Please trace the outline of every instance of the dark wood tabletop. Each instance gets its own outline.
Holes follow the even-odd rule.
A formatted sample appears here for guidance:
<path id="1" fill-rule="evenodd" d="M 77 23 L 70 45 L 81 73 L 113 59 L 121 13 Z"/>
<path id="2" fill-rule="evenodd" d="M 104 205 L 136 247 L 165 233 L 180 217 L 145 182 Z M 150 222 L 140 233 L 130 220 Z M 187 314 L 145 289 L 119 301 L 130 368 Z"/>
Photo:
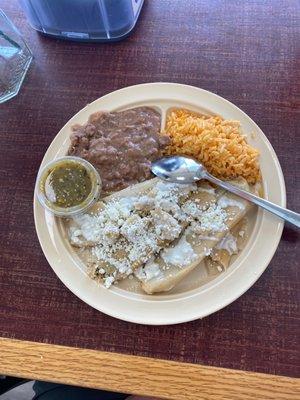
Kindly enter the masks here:
<path id="1" fill-rule="evenodd" d="M 81 301 L 62 284 L 49 266 L 38 243 L 33 220 L 33 192 L 36 174 L 44 154 L 56 134 L 71 117 L 88 103 L 116 89 L 140 83 L 161 81 L 185 83 L 209 90 L 224 97 L 242 109 L 261 127 L 276 151 L 284 173 L 287 190 L 287 206 L 299 212 L 300 183 L 299 140 L 299 58 L 299 2 L 295 0 L 223 0 L 146 0 L 134 32 L 126 40 L 116 43 L 97 44 L 69 42 L 42 36 L 30 28 L 16 0 L 2 0 L 1 7 L 25 36 L 34 54 L 34 60 L 18 96 L 0 106 L 0 183 L 1 187 L 0 198 L 0 337 L 71 346 L 199 364 L 294 377 L 300 374 L 299 351 L 299 232 L 289 227 L 285 228 L 278 248 L 268 268 L 250 290 L 226 308 L 204 319 L 173 326 L 145 326 L 124 322 L 102 314 Z"/>

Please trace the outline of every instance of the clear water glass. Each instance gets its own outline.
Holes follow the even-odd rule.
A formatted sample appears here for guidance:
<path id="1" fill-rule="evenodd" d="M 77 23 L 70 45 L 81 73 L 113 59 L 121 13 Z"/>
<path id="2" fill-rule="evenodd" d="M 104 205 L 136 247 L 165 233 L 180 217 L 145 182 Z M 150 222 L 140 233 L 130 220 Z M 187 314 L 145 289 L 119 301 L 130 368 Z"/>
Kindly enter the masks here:
<path id="1" fill-rule="evenodd" d="M 33 57 L 29 48 L 22 36 L 17 29 L 0 8 L 0 103 L 4 102 L 18 94 L 19 91 L 25 76 Z"/>

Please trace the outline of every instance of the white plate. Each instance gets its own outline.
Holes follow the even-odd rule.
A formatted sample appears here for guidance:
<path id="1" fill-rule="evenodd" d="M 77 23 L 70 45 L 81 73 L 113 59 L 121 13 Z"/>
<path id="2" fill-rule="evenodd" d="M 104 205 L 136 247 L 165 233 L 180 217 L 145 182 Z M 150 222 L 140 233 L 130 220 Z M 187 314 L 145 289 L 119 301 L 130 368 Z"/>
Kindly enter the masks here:
<path id="1" fill-rule="evenodd" d="M 107 314 L 123 320 L 144 324 L 164 325 L 184 322 L 207 316 L 231 303 L 251 287 L 267 267 L 278 245 L 283 227 L 283 221 L 260 209 L 252 218 L 251 234 L 245 247 L 227 271 L 207 283 L 194 287 L 185 284 L 178 290 L 173 290 L 172 293 L 152 296 L 130 292 L 119 287 L 108 289 L 98 285 L 86 275 L 84 267 L 72 250 L 66 239 L 61 222 L 39 205 L 35 194 L 34 199 L 34 213 L 36 230 L 43 251 L 50 265 L 62 282 L 77 296 L 91 306 Z M 101 110 L 118 110 L 143 105 L 155 106 L 161 109 L 164 124 L 166 110 L 171 107 L 183 107 L 204 113 L 219 114 L 228 119 L 240 120 L 244 132 L 248 137 L 248 142 L 261 152 L 260 163 L 263 179 L 265 197 L 273 202 L 282 206 L 286 204 L 285 186 L 281 168 L 273 148 L 261 130 L 244 112 L 228 101 L 210 92 L 190 86 L 170 83 L 152 83 L 128 87 L 109 94 L 88 105 L 67 122 L 52 142 L 45 155 L 41 165 L 66 154 L 72 125 L 86 122 L 91 113 Z"/>

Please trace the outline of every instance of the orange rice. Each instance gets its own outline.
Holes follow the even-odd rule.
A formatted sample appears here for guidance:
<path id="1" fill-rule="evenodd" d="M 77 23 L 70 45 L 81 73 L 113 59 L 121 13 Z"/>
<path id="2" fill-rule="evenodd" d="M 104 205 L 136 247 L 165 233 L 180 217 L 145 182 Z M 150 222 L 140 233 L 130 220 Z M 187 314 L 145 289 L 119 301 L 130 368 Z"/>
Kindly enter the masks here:
<path id="1" fill-rule="evenodd" d="M 261 179 L 260 171 L 258 161 L 259 152 L 247 143 L 245 138 L 241 132 L 241 127 L 239 121 L 225 120 L 218 116 L 204 116 L 182 109 L 177 109 L 168 114 L 165 133 L 171 138 L 171 143 L 166 149 L 165 154 L 171 155 L 176 154 L 191 156 L 202 162 L 210 173 L 222 179 L 234 179 L 238 177 L 242 177 L 246 179 L 249 184 L 254 184 Z"/>

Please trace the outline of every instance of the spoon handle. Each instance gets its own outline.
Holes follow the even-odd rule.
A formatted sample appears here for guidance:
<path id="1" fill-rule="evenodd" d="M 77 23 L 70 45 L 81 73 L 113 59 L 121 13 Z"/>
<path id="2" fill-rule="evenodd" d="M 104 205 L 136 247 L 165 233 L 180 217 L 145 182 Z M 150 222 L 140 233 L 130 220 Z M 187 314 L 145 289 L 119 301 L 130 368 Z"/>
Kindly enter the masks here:
<path id="1" fill-rule="evenodd" d="M 261 207 L 283 219 L 300 228 L 300 214 L 279 206 L 269 201 L 259 197 L 249 192 L 243 190 L 227 182 L 225 182 L 207 173 L 204 178 L 219 186 L 238 196 L 255 204 Z"/>

